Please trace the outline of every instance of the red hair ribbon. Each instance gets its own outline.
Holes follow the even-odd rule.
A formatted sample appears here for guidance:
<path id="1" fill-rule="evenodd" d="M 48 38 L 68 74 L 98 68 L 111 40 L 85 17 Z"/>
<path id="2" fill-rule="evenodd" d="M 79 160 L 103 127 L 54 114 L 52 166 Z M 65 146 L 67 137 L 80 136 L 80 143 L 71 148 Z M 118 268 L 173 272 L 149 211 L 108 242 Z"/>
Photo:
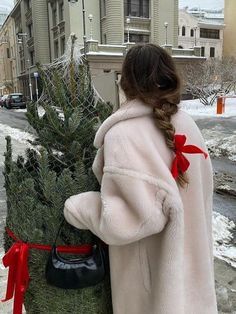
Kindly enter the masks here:
<path id="1" fill-rule="evenodd" d="M 172 166 L 171 172 L 173 176 L 176 180 L 179 174 L 179 170 L 183 171 L 182 172 L 182 173 L 186 172 L 190 164 L 190 163 L 187 158 L 183 155 L 183 153 L 194 154 L 203 154 L 206 159 L 209 155 L 206 153 L 198 147 L 193 145 L 185 145 L 186 140 L 186 136 L 184 135 L 175 135 L 174 137 L 175 153 L 176 155 L 173 161 Z"/>
<path id="2" fill-rule="evenodd" d="M 24 295 L 28 287 L 29 281 L 30 280 L 28 266 L 29 249 L 37 249 L 41 250 L 50 251 L 52 246 L 37 244 L 25 243 L 17 238 L 14 234 L 10 229 L 6 228 L 6 232 L 12 239 L 16 241 L 11 247 L 5 255 L 2 260 L 5 267 L 9 267 L 8 279 L 6 297 L 2 302 L 8 301 L 14 297 L 13 314 L 22 314 L 22 311 L 24 299 Z M 92 245 L 87 245 L 75 246 L 58 246 L 57 248 L 59 252 L 69 253 L 86 254 L 92 254 Z"/>

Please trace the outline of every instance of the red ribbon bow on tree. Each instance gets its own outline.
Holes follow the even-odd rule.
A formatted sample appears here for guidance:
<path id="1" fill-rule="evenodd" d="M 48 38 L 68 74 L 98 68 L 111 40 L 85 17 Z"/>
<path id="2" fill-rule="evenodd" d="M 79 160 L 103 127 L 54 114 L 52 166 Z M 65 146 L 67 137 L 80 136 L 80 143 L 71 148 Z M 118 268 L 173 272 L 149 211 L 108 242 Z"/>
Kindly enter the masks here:
<path id="1" fill-rule="evenodd" d="M 2 302 L 8 301 L 14 297 L 13 314 L 22 314 L 22 311 L 24 299 L 24 295 L 28 287 L 29 281 L 30 280 L 28 266 L 29 249 L 36 249 L 50 251 L 52 246 L 39 244 L 25 243 L 18 239 L 10 229 L 6 228 L 7 233 L 10 237 L 16 241 L 11 247 L 5 255 L 2 260 L 5 267 L 9 267 L 8 279 L 6 297 Z M 58 246 L 57 249 L 60 252 L 68 253 L 87 254 L 91 254 L 92 250 L 92 245 L 86 244 L 79 246 Z"/>
<path id="2" fill-rule="evenodd" d="M 173 161 L 172 166 L 171 172 L 172 174 L 175 179 L 177 178 L 179 174 L 179 169 L 182 173 L 186 172 L 190 164 L 190 163 L 187 158 L 183 155 L 183 153 L 194 154 L 203 154 L 206 159 L 209 155 L 206 153 L 198 147 L 194 145 L 185 145 L 186 140 L 186 136 L 184 135 L 175 135 L 174 137 L 175 153 L 176 155 Z"/>

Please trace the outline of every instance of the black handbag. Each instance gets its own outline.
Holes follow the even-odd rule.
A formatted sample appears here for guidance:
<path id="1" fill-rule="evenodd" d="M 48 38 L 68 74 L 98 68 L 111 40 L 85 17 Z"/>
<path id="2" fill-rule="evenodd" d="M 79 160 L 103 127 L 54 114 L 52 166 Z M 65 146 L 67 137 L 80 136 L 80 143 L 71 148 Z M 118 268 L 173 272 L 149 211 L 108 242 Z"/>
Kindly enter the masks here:
<path id="1" fill-rule="evenodd" d="M 64 219 L 59 228 L 56 238 L 49 255 L 48 261 L 47 261 L 45 274 L 47 283 L 51 285 L 59 288 L 68 289 L 80 289 L 96 285 L 104 279 L 107 270 L 108 260 L 108 255 L 105 248 L 102 243 L 96 243 L 93 247 L 92 254 L 88 256 L 78 258 L 66 259 L 64 257 L 60 256 L 57 250 L 56 242 L 62 227 Z"/>

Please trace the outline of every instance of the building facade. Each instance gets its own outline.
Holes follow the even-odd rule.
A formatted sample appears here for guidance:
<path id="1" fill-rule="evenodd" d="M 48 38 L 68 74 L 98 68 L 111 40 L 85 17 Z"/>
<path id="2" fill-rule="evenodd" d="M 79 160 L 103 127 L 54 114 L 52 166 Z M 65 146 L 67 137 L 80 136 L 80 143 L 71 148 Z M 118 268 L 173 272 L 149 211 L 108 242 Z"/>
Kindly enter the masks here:
<path id="1" fill-rule="evenodd" d="M 178 49 L 178 0 L 93 0 L 87 1 L 77 0 L 17 0 L 10 16 L 14 20 L 16 49 L 15 49 L 17 77 L 19 81 L 19 90 L 30 98 L 37 96 L 35 72 L 37 72 L 36 63 L 46 64 L 63 55 L 65 51 L 67 41 L 71 33 L 75 34 L 78 39 L 81 49 L 86 39 L 87 55 L 95 85 L 105 99 L 117 103 L 118 95 L 113 93 L 117 88 L 116 84 L 119 77 L 124 56 L 129 46 L 137 42 L 150 42 L 162 45 L 171 53 L 179 66 L 197 59 L 201 59 L 199 48 L 189 49 Z M 85 6 L 83 11 L 83 2 Z"/>
<path id="2" fill-rule="evenodd" d="M 223 42 L 224 19 L 222 11 L 218 12 L 195 11 L 188 11 L 184 9 L 179 10 L 179 29 L 178 44 L 179 48 L 187 49 L 192 47 L 197 46 L 201 47 L 201 55 L 207 58 L 212 57 L 218 58 L 222 58 Z"/>
<path id="3" fill-rule="evenodd" d="M 128 33 L 130 42 L 151 42 L 161 45 L 165 45 L 167 36 L 168 43 L 176 47 L 178 43 L 178 0 L 91 0 L 85 2 L 85 20 L 86 38 L 91 40 L 91 37 L 96 40 L 101 44 L 114 45 L 120 45 L 128 41 Z M 69 34 L 74 32 L 83 46 L 83 14 L 82 1 L 80 0 L 72 4 L 69 0 L 49 0 L 49 20 L 51 52 L 54 57 L 59 56 L 64 50 L 64 45 L 68 38 Z"/>
<path id="4" fill-rule="evenodd" d="M 15 40 L 16 46 L 15 50 L 17 77 L 19 81 L 19 88 L 24 94 L 30 98 L 35 97 L 36 89 L 34 74 L 37 70 L 36 63 L 47 64 L 64 54 L 66 43 L 71 33 L 75 33 L 83 48 L 84 39 L 84 31 L 87 39 L 93 39 L 104 45 L 121 45 L 128 41 L 133 42 L 152 42 L 161 45 L 168 44 L 176 47 L 178 43 L 177 33 L 178 31 L 178 0 L 96 0 L 84 1 L 85 7 L 83 19 L 82 0 L 42 0 L 38 1 L 34 0 L 17 0 L 11 14 L 15 24 Z"/>
<path id="5" fill-rule="evenodd" d="M 12 17 L 8 16 L 4 23 L 0 29 L 0 95 L 7 94 L 13 92 L 17 92 L 19 89 L 17 77 L 17 72 L 16 49 L 16 42 L 15 38 L 16 38 L 15 32 L 14 21 Z"/>
<path id="6" fill-rule="evenodd" d="M 225 0 L 225 23 L 224 36 L 223 49 L 223 53 L 224 57 L 232 57 L 236 58 L 236 44 L 234 39 L 235 35 L 236 27 L 236 1 L 234 0 Z"/>
<path id="7" fill-rule="evenodd" d="M 15 5 L 11 13 L 11 17 L 15 20 L 15 37 L 17 50 L 16 52 L 18 57 L 17 60 L 18 77 L 21 91 L 30 98 L 35 97 L 36 93 L 34 74 L 37 70 L 36 65 L 38 63 L 44 64 L 50 62 L 50 49 L 49 34 L 48 11 L 48 4 L 47 0 L 36 1 L 30 0 L 19 0 Z"/>

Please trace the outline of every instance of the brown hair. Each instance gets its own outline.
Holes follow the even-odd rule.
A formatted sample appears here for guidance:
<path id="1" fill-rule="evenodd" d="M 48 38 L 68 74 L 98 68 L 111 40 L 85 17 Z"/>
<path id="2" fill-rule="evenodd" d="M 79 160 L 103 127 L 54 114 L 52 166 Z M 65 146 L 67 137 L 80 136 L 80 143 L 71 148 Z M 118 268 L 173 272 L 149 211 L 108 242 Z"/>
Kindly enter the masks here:
<path id="1" fill-rule="evenodd" d="M 152 105 L 157 127 L 161 130 L 165 138 L 166 143 L 169 148 L 174 151 L 174 139 L 175 129 L 171 122 L 171 116 L 178 111 L 178 105 L 180 101 L 180 80 L 175 67 L 172 57 L 162 48 L 153 44 L 137 44 L 129 50 L 123 63 L 120 85 L 124 92 L 127 99 L 130 100 L 137 98 L 141 100 L 148 105 Z M 183 187 L 188 181 L 185 174 L 184 174 L 179 171 L 180 174 L 177 179 L 178 184 Z"/>

